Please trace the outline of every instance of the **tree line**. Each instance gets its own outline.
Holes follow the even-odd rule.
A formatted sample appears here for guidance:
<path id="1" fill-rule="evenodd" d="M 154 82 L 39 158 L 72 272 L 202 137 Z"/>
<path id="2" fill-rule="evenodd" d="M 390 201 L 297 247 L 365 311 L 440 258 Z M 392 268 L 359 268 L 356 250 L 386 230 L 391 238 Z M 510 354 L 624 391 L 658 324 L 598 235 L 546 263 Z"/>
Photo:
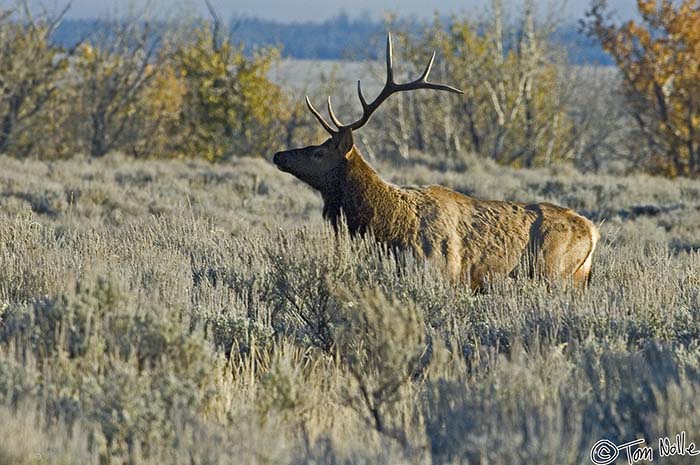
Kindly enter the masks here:
<path id="1" fill-rule="evenodd" d="M 385 22 L 365 16 L 353 18 L 343 12 L 335 17 L 322 21 L 312 21 L 296 23 L 285 23 L 257 18 L 241 17 L 233 17 L 228 21 L 232 43 L 243 46 L 248 53 L 259 46 L 279 48 L 282 57 L 296 59 L 338 60 L 343 59 L 379 59 L 381 54 L 367 48 L 367 40 L 371 37 L 381 38 L 386 32 Z M 593 64 L 612 65 L 613 61 L 609 55 L 605 53 L 598 42 L 590 39 L 580 32 L 578 25 L 574 22 L 557 25 L 551 37 L 556 45 L 567 50 L 569 63 L 579 65 Z M 59 24 L 52 40 L 58 45 L 67 47 L 103 28 L 107 21 L 100 19 L 66 19 Z M 405 19 L 402 22 L 402 29 L 420 31 L 425 25 L 422 21 Z M 442 19 L 448 24 L 451 20 L 450 16 Z"/>
<path id="2" fill-rule="evenodd" d="M 438 16 L 420 29 L 392 19 L 383 27 L 396 31 L 402 58 L 418 69 L 432 49 L 442 56 L 435 77 L 453 82 L 467 93 L 464 97 L 422 94 L 399 95 L 389 101 L 382 115 L 359 136 L 369 153 L 395 153 L 405 158 L 417 153 L 444 159 L 472 152 L 506 165 L 530 167 L 572 162 L 583 168 L 601 169 L 609 159 L 620 159 L 625 165 L 669 176 L 696 176 L 700 174 L 700 9 L 693 0 L 637 0 L 641 19 L 620 24 L 610 20 L 605 0 L 595 0 L 580 28 L 600 43 L 615 63 L 617 72 L 600 76 L 593 68 L 570 67 L 567 53 L 554 38 L 559 25 L 536 20 L 533 1 L 525 0 L 522 12 L 514 21 L 505 21 L 500 0 L 494 0 L 491 15 L 486 21 Z M 211 20 L 185 24 L 150 24 L 138 18 L 100 21 L 100 29 L 71 45 L 60 45 L 55 36 L 65 14 L 35 16 L 24 3 L 0 13 L 0 153 L 21 157 L 61 158 L 83 153 L 97 158 L 116 150 L 138 157 L 200 157 L 214 161 L 240 155 L 266 155 L 281 147 L 321 138 L 302 102 L 268 79 L 270 67 L 281 55 L 277 47 L 250 48 L 234 41 L 214 11 Z M 332 78 L 314 92 L 332 92 L 337 99 L 346 90 L 348 106 L 354 104 L 346 89 L 339 88 Z"/>

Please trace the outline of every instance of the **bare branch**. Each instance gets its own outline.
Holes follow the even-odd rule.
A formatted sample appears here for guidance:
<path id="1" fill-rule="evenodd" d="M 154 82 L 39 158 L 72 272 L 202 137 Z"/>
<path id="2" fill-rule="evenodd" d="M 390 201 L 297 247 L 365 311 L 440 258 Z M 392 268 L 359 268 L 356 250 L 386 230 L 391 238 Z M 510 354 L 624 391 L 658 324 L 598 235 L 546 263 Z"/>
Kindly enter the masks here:
<path id="1" fill-rule="evenodd" d="M 62 22 L 65 16 L 72 6 L 71 2 L 68 2 L 58 15 L 48 21 L 47 28 L 46 36 L 51 36 Z"/>
<path id="2" fill-rule="evenodd" d="M 221 32 L 221 19 L 218 13 L 209 0 L 204 0 L 213 22 L 212 41 L 213 41 L 212 46 L 215 51 L 219 51 L 221 46 L 219 41 L 219 37 Z"/>

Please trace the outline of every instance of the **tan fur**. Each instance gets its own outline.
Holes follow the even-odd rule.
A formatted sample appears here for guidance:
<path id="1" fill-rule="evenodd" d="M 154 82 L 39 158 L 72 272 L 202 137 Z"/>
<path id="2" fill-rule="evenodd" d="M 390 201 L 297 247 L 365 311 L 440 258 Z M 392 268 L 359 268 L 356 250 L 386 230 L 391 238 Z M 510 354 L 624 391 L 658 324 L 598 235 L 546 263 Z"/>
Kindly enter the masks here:
<path id="1" fill-rule="evenodd" d="M 279 169 L 290 173 L 320 192 L 324 200 L 324 216 L 337 228 L 339 219 L 344 216 L 352 234 L 370 233 L 379 241 L 402 250 L 411 249 L 420 257 L 442 261 L 449 276 L 456 281 L 466 282 L 474 289 L 484 287 L 494 276 L 513 276 L 524 270 L 530 276 L 543 278 L 549 281 L 570 280 L 580 285 L 587 283 L 591 271 L 592 257 L 599 235 L 597 229 L 590 221 L 570 210 L 546 203 L 532 204 L 478 200 L 440 186 L 400 187 L 384 182 L 354 147 L 352 133 L 363 127 L 381 104 L 394 93 L 424 89 L 443 91 L 461 94 L 462 90 L 446 85 L 429 82 L 428 78 L 435 56 L 431 58 L 423 74 L 416 80 L 398 85 L 394 80 L 391 36 L 387 35 L 387 77 L 385 85 L 373 101 L 367 103 L 358 81 L 358 95 L 364 112 L 359 120 L 343 126 L 335 115 L 328 97 L 328 111 L 335 128 L 328 123 L 306 97 L 308 108 L 331 137 L 320 145 L 278 152 L 273 159 Z"/>
<path id="2" fill-rule="evenodd" d="M 467 283 L 474 289 L 483 287 L 494 276 L 512 276 L 524 269 L 529 276 L 538 276 L 550 281 L 571 280 L 580 285 L 586 284 L 591 270 L 592 256 L 600 233 L 592 222 L 570 210 L 547 203 L 529 204 L 475 199 L 440 186 L 400 187 L 384 182 L 352 144 L 338 164 L 322 175 L 326 181 L 306 179 L 294 170 L 293 160 L 286 161 L 285 155 L 292 151 L 298 157 L 314 147 L 285 152 L 274 156 L 279 168 L 290 172 L 321 191 L 325 202 L 324 216 L 336 226 L 340 215 L 344 215 L 351 233 L 370 233 L 379 241 L 400 249 L 410 249 L 422 258 L 441 260 L 451 278 Z M 332 150 L 335 145 L 327 143 L 323 147 Z M 341 150 L 343 143 L 336 143 Z"/>

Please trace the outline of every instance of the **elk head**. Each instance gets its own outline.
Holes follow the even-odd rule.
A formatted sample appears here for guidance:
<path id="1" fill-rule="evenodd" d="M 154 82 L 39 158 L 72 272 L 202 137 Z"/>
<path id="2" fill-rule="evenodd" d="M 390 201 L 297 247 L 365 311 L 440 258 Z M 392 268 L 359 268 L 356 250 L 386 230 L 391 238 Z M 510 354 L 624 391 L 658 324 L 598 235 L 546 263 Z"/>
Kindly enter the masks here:
<path id="1" fill-rule="evenodd" d="M 327 101 L 328 112 L 334 127 L 330 125 L 314 107 L 307 95 L 305 104 L 331 137 L 322 144 L 278 152 L 273 156 L 273 161 L 280 170 L 290 173 L 312 187 L 323 192 L 336 183 L 354 146 L 352 133 L 365 125 L 378 108 L 390 95 L 400 92 L 421 89 L 433 89 L 463 94 L 461 90 L 447 85 L 429 82 L 428 78 L 435 58 L 435 51 L 421 76 L 412 82 L 397 84 L 394 80 L 392 43 L 390 34 L 387 34 L 386 63 L 387 69 L 386 82 L 380 93 L 372 102 L 368 103 L 363 95 L 360 80 L 357 84 L 358 95 L 363 111 L 361 118 L 351 124 L 343 124 L 334 113 L 330 96 Z"/>

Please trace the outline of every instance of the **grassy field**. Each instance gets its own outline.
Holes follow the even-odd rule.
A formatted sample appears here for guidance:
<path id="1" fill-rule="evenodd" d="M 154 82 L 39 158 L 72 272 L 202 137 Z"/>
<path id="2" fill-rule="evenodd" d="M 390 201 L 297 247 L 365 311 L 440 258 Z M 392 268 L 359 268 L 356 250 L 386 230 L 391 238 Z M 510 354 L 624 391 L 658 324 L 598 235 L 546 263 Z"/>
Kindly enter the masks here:
<path id="1" fill-rule="evenodd" d="M 440 183 L 467 194 L 487 198 L 550 201 L 574 208 L 601 224 L 602 237 L 588 291 L 549 290 L 539 282 L 498 281 L 488 293 L 477 295 L 448 283 L 428 264 L 407 259 L 402 267 L 375 243 L 336 237 L 322 222 L 320 197 L 264 160 L 244 158 L 218 165 L 192 161 L 136 161 L 114 155 L 101 160 L 76 159 L 54 163 L 0 158 L 0 438 L 0 464 L 280 464 L 584 464 L 595 441 L 605 437 L 618 444 L 643 437 L 655 448 L 658 438 L 686 431 L 690 442 L 700 440 L 700 181 L 586 175 L 567 168 L 514 171 L 468 157 L 455 163 L 405 162 L 404 166 L 377 164 L 381 174 L 398 183 Z M 662 464 L 698 463 L 688 456 L 661 459 Z"/>

